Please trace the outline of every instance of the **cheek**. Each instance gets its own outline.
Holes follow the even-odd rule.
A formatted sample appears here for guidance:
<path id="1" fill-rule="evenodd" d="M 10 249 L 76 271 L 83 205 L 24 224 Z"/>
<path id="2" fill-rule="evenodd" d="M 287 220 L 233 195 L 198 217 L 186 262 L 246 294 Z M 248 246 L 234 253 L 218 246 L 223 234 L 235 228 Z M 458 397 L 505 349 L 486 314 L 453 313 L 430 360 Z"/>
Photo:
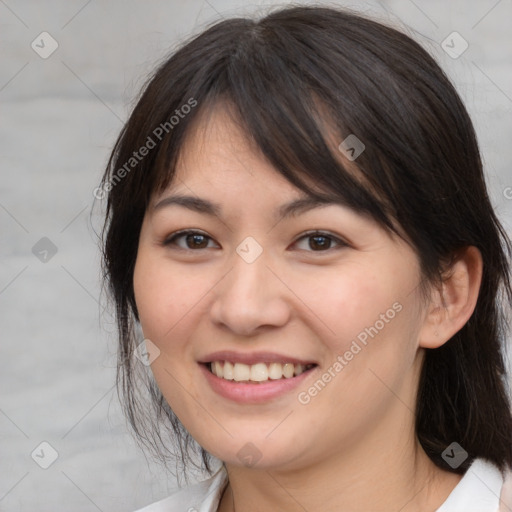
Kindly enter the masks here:
<path id="1" fill-rule="evenodd" d="M 141 325 L 145 336 L 158 345 L 167 340 L 186 323 L 186 317 L 198 302 L 207 287 L 204 279 L 200 279 L 198 273 L 187 275 L 182 268 L 178 270 L 165 259 L 155 256 L 148 250 L 141 249 L 138 254 L 134 271 L 134 292 Z"/>
<path id="2" fill-rule="evenodd" d="M 163 294 L 164 288 L 159 278 L 159 268 L 157 264 L 152 264 L 151 258 L 147 256 L 145 252 L 139 249 L 134 270 L 133 282 L 135 299 L 140 321 L 145 337 L 150 339 L 154 342 L 160 338 L 160 333 L 163 327 L 162 323 L 165 317 L 161 314 L 165 311 L 165 297 Z"/>
<path id="3" fill-rule="evenodd" d="M 302 283 L 297 288 L 297 295 L 307 298 L 307 305 L 315 315 L 318 327 L 323 324 L 324 338 L 336 353 L 342 353 L 349 348 L 351 341 L 359 337 L 364 341 L 366 330 L 377 324 L 377 329 L 382 330 L 384 320 L 394 319 L 397 310 L 393 308 L 393 304 L 400 300 L 400 289 L 397 283 L 383 277 L 385 272 L 362 265 L 354 265 L 337 272 L 326 273 L 322 275 L 317 275 L 315 279 L 302 279 Z M 383 321 L 380 315 L 385 315 Z"/>
<path id="4" fill-rule="evenodd" d="M 138 253 L 133 277 L 134 291 L 140 322 L 144 336 L 157 346 L 160 352 L 151 365 L 151 369 L 158 385 L 176 415 L 183 421 L 197 413 L 188 393 L 183 393 L 183 385 L 193 381 L 191 365 L 182 364 L 183 361 L 191 358 L 191 345 L 188 341 L 190 333 L 193 328 L 194 317 L 193 313 L 201 306 L 197 303 L 208 287 L 204 281 L 200 282 L 197 276 L 188 275 L 182 271 L 178 271 L 167 261 L 142 247 Z"/>
<path id="5" fill-rule="evenodd" d="M 341 274 L 339 278 L 332 280 L 321 294 L 319 289 L 309 297 L 316 297 L 315 310 L 320 312 L 318 316 L 328 327 L 328 333 L 323 339 L 328 349 L 328 360 L 324 362 L 329 367 L 338 362 L 336 375 L 345 375 L 337 381 L 349 380 L 351 384 L 357 383 L 369 386 L 377 378 L 367 370 L 371 368 L 388 381 L 393 382 L 400 378 L 412 364 L 417 350 L 416 338 L 419 331 L 420 317 L 413 286 L 418 279 L 414 265 L 400 269 L 398 265 L 387 261 L 385 266 L 353 265 L 350 270 Z M 342 356 L 341 363 L 337 356 Z"/>

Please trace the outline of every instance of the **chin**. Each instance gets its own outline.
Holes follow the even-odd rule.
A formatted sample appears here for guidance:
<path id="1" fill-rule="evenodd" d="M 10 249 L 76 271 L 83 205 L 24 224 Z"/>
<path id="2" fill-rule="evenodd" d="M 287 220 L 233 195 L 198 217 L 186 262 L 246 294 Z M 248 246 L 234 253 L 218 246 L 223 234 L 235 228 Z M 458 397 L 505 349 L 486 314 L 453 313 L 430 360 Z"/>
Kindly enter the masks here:
<path id="1" fill-rule="evenodd" d="M 278 449 L 275 443 L 269 443 L 267 439 L 263 438 L 260 440 L 248 436 L 246 440 L 240 440 L 240 442 L 232 443 L 228 450 L 224 449 L 222 451 L 216 450 L 208 451 L 230 466 L 239 467 L 251 468 L 259 470 L 297 469 L 303 465 L 298 462 L 301 452 L 296 445 L 289 444 Z"/>

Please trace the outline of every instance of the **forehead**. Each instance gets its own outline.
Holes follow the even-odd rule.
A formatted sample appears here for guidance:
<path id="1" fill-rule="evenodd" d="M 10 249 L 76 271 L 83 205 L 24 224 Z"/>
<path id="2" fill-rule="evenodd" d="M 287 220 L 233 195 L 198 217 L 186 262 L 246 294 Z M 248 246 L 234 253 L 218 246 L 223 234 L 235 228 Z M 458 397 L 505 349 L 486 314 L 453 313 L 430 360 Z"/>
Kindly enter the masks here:
<path id="1" fill-rule="evenodd" d="M 185 180 L 200 178 L 207 181 L 213 179 L 227 183 L 236 178 L 236 174 L 242 170 L 251 176 L 258 176 L 273 188 L 279 188 L 282 193 L 301 195 L 308 194 L 325 196 L 344 195 L 328 189 L 315 178 L 314 165 L 308 164 L 309 173 L 299 172 L 291 162 L 298 149 L 289 140 L 279 140 L 275 137 L 268 139 L 269 134 L 265 132 L 264 137 L 266 149 L 284 161 L 286 167 L 291 168 L 293 174 L 300 177 L 307 191 L 297 187 L 281 174 L 269 161 L 256 142 L 255 137 L 243 122 L 235 106 L 227 100 L 219 99 L 211 103 L 202 105 L 192 123 L 187 127 L 185 137 L 178 153 L 173 175 L 174 186 Z M 369 189 L 369 184 L 355 162 L 347 159 L 344 153 L 339 150 L 340 135 L 327 114 L 325 107 L 319 104 L 319 123 L 325 143 L 343 171 Z M 305 162 L 297 161 L 299 166 Z"/>
<path id="2" fill-rule="evenodd" d="M 319 119 L 321 134 L 327 147 L 322 150 L 306 147 L 310 155 L 306 162 L 296 158 L 302 148 L 295 148 L 296 143 L 279 137 L 279 129 L 272 138 L 268 132 L 252 134 L 234 105 L 227 100 L 219 99 L 210 103 L 203 103 L 187 128 L 171 172 L 162 170 L 169 177 L 162 182 L 165 188 L 155 188 L 145 213 L 153 214 L 156 204 L 167 198 L 167 205 L 180 203 L 193 210 L 221 218 L 220 211 L 224 202 L 228 217 L 235 221 L 237 216 L 251 222 L 262 215 L 270 221 L 290 217 L 317 207 L 335 205 L 344 207 L 348 213 L 384 227 L 386 223 L 369 212 L 376 210 L 364 206 L 364 200 L 378 205 L 380 200 L 357 164 L 347 159 L 338 148 L 339 136 L 331 123 L 323 116 Z M 256 137 L 263 142 L 264 154 L 256 142 Z M 183 196 L 176 201 L 168 197 L 177 195 Z M 345 184 L 342 186 L 330 185 L 337 182 Z M 269 158 L 276 159 L 276 168 Z M 399 229 L 394 219 L 395 229 Z"/>
<path id="3" fill-rule="evenodd" d="M 219 192 L 223 197 L 232 192 L 257 193 L 284 198 L 303 198 L 308 196 L 276 170 L 257 146 L 254 141 L 230 113 L 228 109 L 220 105 L 201 114 L 189 129 L 178 156 L 172 180 L 166 189 L 158 197 L 169 193 L 192 194 L 197 190 L 203 192 Z M 309 180 L 312 191 L 314 184 Z"/>
<path id="4" fill-rule="evenodd" d="M 371 220 L 348 208 L 341 197 L 319 198 L 308 194 L 296 187 L 274 168 L 240 126 L 224 111 L 220 110 L 195 125 L 188 135 L 179 157 L 173 179 L 169 185 L 153 202 L 152 213 L 166 212 L 168 207 L 177 207 L 226 222 L 250 221 L 255 223 L 258 218 L 267 218 L 272 225 L 284 220 L 294 218 L 311 211 L 333 206 L 338 208 L 330 213 L 344 214 L 359 224 L 363 221 Z"/>

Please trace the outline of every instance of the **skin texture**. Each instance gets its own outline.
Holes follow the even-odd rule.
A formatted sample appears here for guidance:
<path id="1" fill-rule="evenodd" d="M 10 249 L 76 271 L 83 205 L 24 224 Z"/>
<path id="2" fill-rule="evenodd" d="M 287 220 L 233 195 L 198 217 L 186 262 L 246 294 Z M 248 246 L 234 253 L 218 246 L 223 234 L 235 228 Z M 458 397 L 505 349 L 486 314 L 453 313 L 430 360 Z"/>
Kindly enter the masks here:
<path id="1" fill-rule="evenodd" d="M 267 510 L 307 511 L 435 511 L 462 477 L 434 466 L 415 438 L 413 412 L 424 349 L 439 347 L 464 325 L 474 310 L 481 278 L 481 255 L 474 247 L 460 253 L 440 290 L 433 288 L 430 301 L 423 301 L 418 286 L 421 280 L 419 260 L 412 248 L 399 238 L 388 235 L 375 222 L 340 205 L 328 205 L 278 222 L 275 212 L 283 204 L 304 194 L 280 176 L 251 144 L 224 111 L 217 109 L 209 119 L 200 121 L 185 143 L 173 182 L 166 191 L 154 197 L 143 222 L 134 274 L 135 297 L 144 335 L 161 350 L 151 367 L 162 393 L 187 430 L 205 449 L 225 462 L 230 478 L 218 510 L 243 512 Z M 200 370 L 198 361 L 217 349 L 242 352 L 271 351 L 319 363 L 300 388 L 263 404 L 238 404 L 214 393 Z M 397 303 L 402 307 L 307 405 L 299 402 L 297 393 L 308 390 L 350 347 L 353 340 Z M 197 196 L 221 204 L 222 216 L 209 216 L 175 205 L 154 209 L 161 199 L 175 193 Z M 247 236 L 252 236 L 264 250 L 250 265 L 235 250 Z M 166 247 L 164 241 L 181 229 L 196 229 L 208 236 L 199 250 L 185 236 Z M 335 240 L 324 249 L 303 233 L 315 228 L 347 242 L 338 246 Z M 245 467 L 236 453 L 250 441 L 262 456 L 253 467 Z"/>

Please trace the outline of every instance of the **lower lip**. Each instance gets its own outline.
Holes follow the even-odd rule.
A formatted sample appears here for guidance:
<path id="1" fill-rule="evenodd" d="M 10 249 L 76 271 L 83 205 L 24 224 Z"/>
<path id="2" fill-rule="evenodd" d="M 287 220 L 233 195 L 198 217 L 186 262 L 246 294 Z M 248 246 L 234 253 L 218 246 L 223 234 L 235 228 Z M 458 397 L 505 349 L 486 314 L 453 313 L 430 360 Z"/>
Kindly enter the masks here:
<path id="1" fill-rule="evenodd" d="M 276 380 L 270 380 L 259 383 L 242 383 L 235 381 L 230 381 L 216 376 L 209 370 L 206 364 L 199 364 L 200 367 L 208 382 L 214 391 L 225 398 L 232 400 L 239 403 L 252 404 L 267 402 L 273 399 L 281 396 L 289 392 L 301 384 L 317 368 L 316 366 L 308 370 L 297 376 L 290 378 L 284 378 Z"/>

